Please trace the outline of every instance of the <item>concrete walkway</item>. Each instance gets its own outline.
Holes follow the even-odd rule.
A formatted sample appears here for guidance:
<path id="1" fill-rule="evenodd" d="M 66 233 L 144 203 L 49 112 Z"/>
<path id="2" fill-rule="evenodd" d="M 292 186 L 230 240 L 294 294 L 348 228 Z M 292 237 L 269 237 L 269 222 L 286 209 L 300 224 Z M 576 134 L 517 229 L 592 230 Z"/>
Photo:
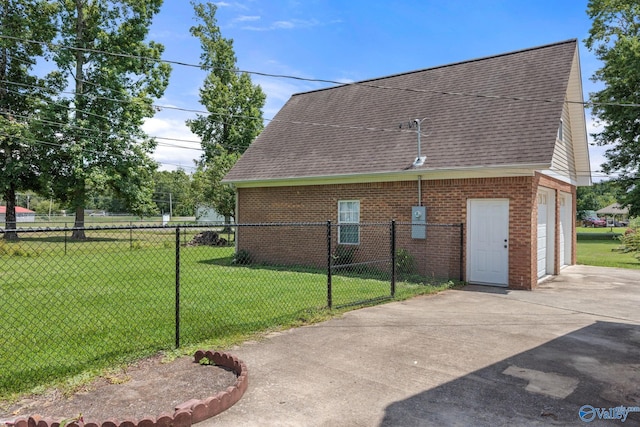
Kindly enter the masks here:
<path id="1" fill-rule="evenodd" d="M 245 343 L 231 351 L 247 363 L 249 371 L 249 389 L 241 401 L 224 413 L 198 425 L 205 426 L 406 426 L 586 425 L 577 412 L 585 404 L 595 408 L 640 407 L 640 271 L 579 266 L 563 269 L 562 275 L 541 285 L 534 291 L 510 291 L 505 289 L 475 286 L 349 312 L 343 316 L 323 323 L 275 334 L 260 342 Z M 585 417 L 595 417 L 588 425 L 619 425 L 621 420 L 599 420 L 597 414 L 585 407 Z M 640 413 L 629 413 L 623 426 L 640 425 Z"/>

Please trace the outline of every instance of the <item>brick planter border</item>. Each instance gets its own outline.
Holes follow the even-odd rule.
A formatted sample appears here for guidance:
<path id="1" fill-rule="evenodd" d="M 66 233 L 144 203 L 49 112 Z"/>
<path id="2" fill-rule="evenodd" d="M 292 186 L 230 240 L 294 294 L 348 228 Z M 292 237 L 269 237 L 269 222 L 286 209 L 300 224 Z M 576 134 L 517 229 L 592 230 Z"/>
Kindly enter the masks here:
<path id="1" fill-rule="evenodd" d="M 245 363 L 236 357 L 224 352 L 197 350 L 194 355 L 194 362 L 199 363 L 204 358 L 208 359 L 210 363 L 230 369 L 237 375 L 235 384 L 220 392 L 203 400 L 192 399 L 176 406 L 173 414 L 162 414 L 155 418 L 150 417 L 139 420 L 130 420 L 118 421 L 113 419 L 104 421 L 100 423 L 92 421 L 84 422 L 73 421 L 63 427 L 187 427 L 212 417 L 224 411 L 234 405 L 244 394 L 248 386 L 248 373 Z M 18 418 L 12 423 L 5 423 L 11 427 L 60 427 L 61 422 L 35 415 L 27 418 Z"/>

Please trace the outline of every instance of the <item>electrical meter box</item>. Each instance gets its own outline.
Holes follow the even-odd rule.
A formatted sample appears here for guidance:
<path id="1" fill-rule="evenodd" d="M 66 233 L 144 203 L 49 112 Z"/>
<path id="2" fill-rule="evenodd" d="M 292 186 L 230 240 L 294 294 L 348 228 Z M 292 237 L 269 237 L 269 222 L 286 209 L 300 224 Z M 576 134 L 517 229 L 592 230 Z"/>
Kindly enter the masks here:
<path id="1" fill-rule="evenodd" d="M 427 217 L 426 212 L 426 207 L 422 206 L 412 206 L 412 212 L 411 219 L 412 217 L 411 237 L 414 239 L 426 239 L 426 221 Z"/>

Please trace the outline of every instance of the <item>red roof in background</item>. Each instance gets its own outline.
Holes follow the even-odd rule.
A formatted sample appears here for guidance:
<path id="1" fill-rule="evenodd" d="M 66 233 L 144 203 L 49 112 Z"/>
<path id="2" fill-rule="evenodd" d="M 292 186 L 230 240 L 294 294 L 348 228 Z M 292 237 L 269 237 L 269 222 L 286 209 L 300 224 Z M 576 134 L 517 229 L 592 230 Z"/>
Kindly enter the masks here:
<path id="1" fill-rule="evenodd" d="M 16 212 L 16 214 L 23 214 L 34 213 L 35 215 L 35 211 L 30 210 L 25 208 L 16 206 L 15 210 Z M 6 206 L 0 206 L 0 214 L 6 214 Z"/>

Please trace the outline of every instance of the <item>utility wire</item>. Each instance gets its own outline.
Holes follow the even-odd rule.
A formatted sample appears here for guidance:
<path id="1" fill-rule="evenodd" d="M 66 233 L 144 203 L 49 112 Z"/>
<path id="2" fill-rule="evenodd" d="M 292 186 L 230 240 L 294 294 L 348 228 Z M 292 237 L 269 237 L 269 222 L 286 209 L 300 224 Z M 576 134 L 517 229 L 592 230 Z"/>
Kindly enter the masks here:
<path id="1" fill-rule="evenodd" d="M 390 129 L 370 127 L 337 125 L 332 124 L 308 122 L 296 121 L 286 121 L 275 119 L 270 119 L 273 121 L 278 121 L 291 124 L 319 126 L 335 128 L 344 128 L 356 130 L 362 130 L 388 132 L 406 132 L 415 133 L 415 130 L 405 130 L 394 128 Z M 63 127 L 65 126 L 74 129 L 83 131 L 94 132 L 101 134 L 112 135 L 112 133 L 110 132 L 97 129 L 86 128 L 74 125 L 37 118 L 14 113 L 13 115 L 16 117 L 38 121 L 47 124 Z M 204 151 L 200 148 L 179 146 L 179 145 L 158 142 L 158 145 L 168 147 L 189 149 L 197 151 Z M 150 138 L 159 139 L 170 140 L 178 142 L 198 143 L 198 141 L 180 139 L 178 138 L 169 138 L 153 136 L 149 135 Z M 222 147 L 228 149 L 234 149 L 239 147 L 237 146 L 227 146 L 223 145 Z M 588 171 L 576 171 L 577 174 L 586 174 Z M 592 171 L 592 173 L 598 173 L 598 171 Z M 602 176 L 606 177 L 609 175 L 604 175 Z"/>
<path id="2" fill-rule="evenodd" d="M 36 139 L 34 138 L 29 138 L 25 141 L 35 143 L 41 145 L 50 146 L 60 148 L 67 148 L 71 145 L 63 143 L 58 143 Z M 170 166 L 174 166 L 179 168 L 183 168 L 196 169 L 196 166 L 186 166 L 184 165 L 158 161 L 154 159 L 152 159 L 153 162 L 164 165 Z M 81 151 L 84 153 L 88 153 L 100 155 L 104 155 L 105 153 L 101 151 L 93 150 L 82 146 Z M 113 153 L 109 153 L 109 156 L 115 157 L 126 160 L 128 158 L 122 155 Z M 8 134 L 0 131 L 0 137 L 9 137 L 13 138 L 15 135 Z"/>
<path id="3" fill-rule="evenodd" d="M 62 148 L 68 147 L 71 145 L 60 143 L 55 143 L 48 141 L 39 140 L 39 139 L 28 138 L 27 141 L 34 142 L 38 144 L 45 145 Z M 575 171 L 576 175 L 580 176 L 585 175 L 589 173 L 595 177 L 610 177 L 602 171 Z M 84 147 L 80 150 L 83 152 L 101 155 L 104 155 L 105 153 L 101 151 L 92 150 Z M 186 167 L 183 165 L 181 165 L 163 162 L 156 162 L 161 164 L 179 167 Z M 5 133 L 0 132 L 0 137 L 14 137 L 16 136 Z M 118 154 L 108 154 L 111 156 L 126 159 L 126 157 Z M 559 172 L 570 172 L 572 171 L 561 169 L 553 169 L 554 171 Z M 521 173 L 523 174 L 515 174 L 521 176 L 529 176 L 530 174 L 526 172 Z M 196 169 L 196 166 L 190 166 L 189 169 Z"/>
<path id="4" fill-rule="evenodd" d="M 578 101 L 509 96 L 478 94 L 472 94 L 461 92 L 439 91 L 376 85 L 369 83 L 372 79 L 364 82 L 343 82 L 325 79 L 315 79 L 289 75 L 268 73 L 235 69 L 231 70 L 218 68 L 223 70 L 257 75 L 276 78 L 283 78 L 320 83 L 326 83 L 344 86 L 354 85 L 380 89 L 425 93 L 432 93 L 446 95 L 466 96 L 482 98 L 538 102 L 567 103 L 581 104 L 585 106 L 590 105 L 609 105 L 629 107 L 640 107 L 640 104 L 632 103 L 593 103 Z M 32 43 L 36 43 L 66 49 L 110 55 L 118 57 L 138 59 L 165 63 L 202 69 L 208 69 L 198 64 L 192 64 L 184 62 L 167 60 L 136 55 L 111 52 L 95 49 L 73 47 L 55 43 L 48 43 L 22 38 L 0 35 L 0 38 L 12 39 Z M 386 129 L 370 127 L 337 125 L 333 124 L 297 121 L 284 121 L 276 119 L 263 119 L 263 120 L 305 125 L 322 126 L 336 128 L 345 128 L 357 130 L 382 131 L 391 131 L 398 132 L 398 129 Z M 226 115 L 213 113 L 206 111 L 162 105 L 152 104 L 155 109 L 168 109 L 210 115 L 216 115 L 220 117 L 230 117 L 255 119 L 257 118 L 238 115 Z M 84 95 L 121 103 L 130 102 L 130 100 L 119 100 L 89 93 L 77 94 L 73 92 L 62 92 L 74 95 Z M 24 86 L 31 86 L 3 80 L 2 82 Z M 85 111 L 85 113 L 101 118 L 106 117 Z M 176 139 L 170 139 L 178 141 L 197 143 L 197 141 L 192 141 Z M 82 80 L 99 88 L 101 87 L 93 82 Z M 199 149 L 188 147 L 176 146 L 176 148 Z M 77 128 L 85 130 L 96 131 L 91 129 Z M 172 144 L 163 144 L 170 147 Z M 36 86 L 30 87 L 42 88 Z"/>
<path id="5" fill-rule="evenodd" d="M 288 121 L 286 120 L 262 118 L 263 121 L 315 126 L 343 129 L 360 130 L 388 132 L 395 132 L 416 134 L 416 130 L 410 130 L 400 129 L 396 127 L 390 128 L 380 128 L 365 126 L 354 126 L 302 121 Z M 250 116 L 246 116 L 238 114 L 231 114 L 213 113 L 208 111 L 155 104 L 152 104 L 153 108 L 168 109 L 184 112 L 196 113 L 221 118 L 234 118 L 258 120 L 257 118 Z M 0 79 L 0 83 L 9 83 L 25 87 L 40 88 L 37 86 L 20 83 L 17 83 Z M 113 99 L 101 96 L 96 96 L 96 98 L 123 103 L 131 101 Z M 81 110 L 76 110 L 89 114 L 96 114 Z M 91 129 L 81 128 L 81 130 L 86 130 L 91 131 Z M 84 96 L 92 96 L 89 94 L 80 94 Z M 61 92 L 68 94 L 74 94 L 71 92 Z M 111 120 L 103 116 L 97 116 L 109 120 Z M 194 142 L 184 140 L 181 142 Z M 429 136 L 422 133 L 420 134 L 424 136 Z M 225 123 L 222 120 L 218 123 Z"/>
<path id="6" fill-rule="evenodd" d="M 324 83 L 342 86 L 360 86 L 378 89 L 393 90 L 421 93 L 425 93 L 483 98 L 535 102 L 580 104 L 586 107 L 601 106 L 640 107 L 640 103 L 595 102 L 585 101 L 566 100 L 533 98 L 529 97 L 509 96 L 433 90 L 412 88 L 407 88 L 377 85 L 368 82 L 376 80 L 381 80 L 388 77 L 384 77 L 358 82 L 344 82 L 327 79 L 307 78 L 298 76 L 237 69 L 228 69 L 220 67 L 214 68 L 224 71 L 254 75 L 266 77 L 288 79 L 318 83 Z M 89 53 L 96 53 L 131 59 L 136 59 L 157 62 L 206 70 L 212 68 L 201 65 L 179 61 L 162 59 L 129 54 L 110 52 L 98 49 L 74 47 L 57 43 L 49 43 L 35 40 L 4 35 L 0 35 L 0 38 L 15 40 L 24 42 L 44 45 L 50 48 L 58 48 L 84 52 Z"/>

